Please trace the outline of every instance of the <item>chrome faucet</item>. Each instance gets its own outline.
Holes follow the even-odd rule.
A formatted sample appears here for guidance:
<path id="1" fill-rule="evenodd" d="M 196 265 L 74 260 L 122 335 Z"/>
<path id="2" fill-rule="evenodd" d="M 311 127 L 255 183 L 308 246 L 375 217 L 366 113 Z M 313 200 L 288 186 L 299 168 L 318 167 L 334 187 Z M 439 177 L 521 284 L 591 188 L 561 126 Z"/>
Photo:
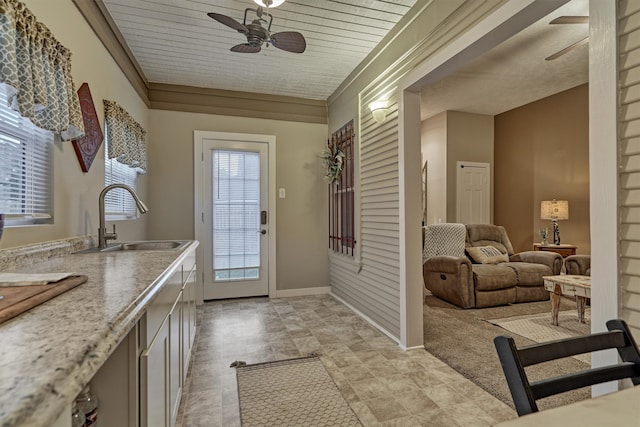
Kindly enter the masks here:
<path id="1" fill-rule="evenodd" d="M 99 210 L 100 222 L 98 236 L 99 243 L 98 247 L 102 249 L 107 247 L 107 241 L 117 239 L 116 227 L 113 223 L 113 232 L 107 232 L 106 228 L 105 207 L 105 195 L 111 190 L 115 188 L 120 188 L 128 191 L 134 199 L 138 209 L 141 214 L 144 214 L 148 212 L 148 208 L 140 199 L 134 190 L 129 186 L 122 184 L 111 184 L 104 188 L 99 195 Z"/>

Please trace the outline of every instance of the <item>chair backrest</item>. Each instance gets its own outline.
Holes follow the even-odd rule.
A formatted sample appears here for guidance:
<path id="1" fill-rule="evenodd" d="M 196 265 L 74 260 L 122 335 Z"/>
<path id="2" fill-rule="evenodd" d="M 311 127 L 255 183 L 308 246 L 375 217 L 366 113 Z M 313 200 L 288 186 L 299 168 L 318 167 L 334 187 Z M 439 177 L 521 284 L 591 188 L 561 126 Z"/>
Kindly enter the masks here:
<path id="1" fill-rule="evenodd" d="M 598 333 L 526 346 L 518 349 L 512 337 L 502 336 L 494 337 L 494 343 L 519 417 L 539 410 L 535 400 L 571 390 L 602 383 L 629 378 L 635 386 L 640 384 L 640 353 L 626 323 L 620 319 L 613 319 L 606 323 L 608 332 Z M 529 381 L 524 368 L 532 365 L 575 355 L 613 348 L 617 349 L 622 362 L 618 364 L 595 368 L 569 373 L 556 377 L 542 379 L 534 382 Z"/>
<path id="2" fill-rule="evenodd" d="M 465 245 L 466 229 L 464 224 L 454 223 L 438 223 L 425 226 L 423 257 L 423 263 L 428 259 L 435 256 L 439 256 L 443 255 L 460 257 L 465 256 Z"/>
<path id="3" fill-rule="evenodd" d="M 501 253 L 505 253 L 510 256 L 514 254 L 514 250 L 506 231 L 504 227 L 491 224 L 467 224 L 466 227 L 467 231 L 466 242 L 467 246 L 477 247 L 478 246 L 493 246 L 500 250 Z"/>

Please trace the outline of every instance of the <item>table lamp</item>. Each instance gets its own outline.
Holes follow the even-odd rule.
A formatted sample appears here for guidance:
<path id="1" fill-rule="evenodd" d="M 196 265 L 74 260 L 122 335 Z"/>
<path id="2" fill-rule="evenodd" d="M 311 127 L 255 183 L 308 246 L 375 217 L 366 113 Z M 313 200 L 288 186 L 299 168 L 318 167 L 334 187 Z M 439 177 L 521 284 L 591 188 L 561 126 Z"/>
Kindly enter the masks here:
<path id="1" fill-rule="evenodd" d="M 560 234 L 557 220 L 567 220 L 569 217 L 569 212 L 568 201 L 564 200 L 556 200 L 554 199 L 550 201 L 541 201 L 541 213 L 540 218 L 544 220 L 551 220 L 553 223 L 553 241 L 555 245 L 560 245 Z"/>

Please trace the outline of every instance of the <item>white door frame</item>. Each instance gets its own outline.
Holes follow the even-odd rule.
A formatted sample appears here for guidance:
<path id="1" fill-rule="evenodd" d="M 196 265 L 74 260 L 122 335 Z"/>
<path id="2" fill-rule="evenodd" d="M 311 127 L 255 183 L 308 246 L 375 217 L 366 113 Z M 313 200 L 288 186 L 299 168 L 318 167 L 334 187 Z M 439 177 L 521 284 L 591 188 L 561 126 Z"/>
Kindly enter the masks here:
<path id="1" fill-rule="evenodd" d="M 490 163 L 480 162 L 458 161 L 456 163 L 456 222 L 462 223 L 467 222 L 461 219 L 461 210 L 462 200 L 461 196 L 463 187 L 463 183 L 461 179 L 462 167 L 481 168 L 487 171 L 487 181 L 488 190 L 487 197 L 488 199 L 486 205 L 488 209 L 487 216 L 488 220 L 487 224 L 491 223 L 491 165 Z"/>
<path id="2" fill-rule="evenodd" d="M 418 347 L 423 345 L 423 286 L 421 260 L 421 205 L 420 186 L 421 178 L 420 151 L 420 93 L 421 89 L 460 69 L 483 53 L 488 51 L 510 37 L 516 34 L 570 0 L 541 1 L 537 0 L 510 0 L 501 6 L 493 13 L 410 71 L 398 85 L 398 122 L 399 168 L 400 246 L 399 250 L 400 264 L 399 280 L 400 294 L 400 346 L 404 348 Z"/>
<path id="3" fill-rule="evenodd" d="M 203 183 L 204 175 L 203 143 L 204 139 L 224 139 L 228 141 L 256 142 L 267 143 L 268 147 L 268 227 L 268 286 L 269 298 L 274 298 L 276 294 L 276 173 L 276 137 L 271 135 L 247 134 L 194 130 L 194 235 L 196 239 L 204 233 L 203 213 L 204 187 Z M 204 285 L 203 272 L 199 271 L 196 284 L 196 296 L 198 305 L 203 302 Z M 204 266 L 203 245 L 199 245 L 196 251 L 197 265 Z"/>

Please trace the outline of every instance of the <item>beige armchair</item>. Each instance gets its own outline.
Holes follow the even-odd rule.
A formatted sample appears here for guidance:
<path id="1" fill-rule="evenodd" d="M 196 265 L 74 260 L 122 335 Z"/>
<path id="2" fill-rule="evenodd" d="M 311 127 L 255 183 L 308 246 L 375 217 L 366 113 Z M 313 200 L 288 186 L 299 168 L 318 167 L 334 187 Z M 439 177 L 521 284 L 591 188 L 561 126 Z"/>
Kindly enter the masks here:
<path id="1" fill-rule="evenodd" d="M 590 255 L 572 255 L 567 257 L 564 261 L 565 265 L 566 273 L 570 275 L 579 275 L 590 276 Z"/>
<path id="2" fill-rule="evenodd" d="M 545 300 L 549 299 L 549 293 L 544 289 L 543 276 L 559 274 L 562 267 L 562 257 L 554 252 L 531 251 L 515 253 L 504 227 L 486 224 L 470 224 L 465 226 L 466 231 L 465 242 L 465 253 L 461 255 L 439 255 L 427 257 L 423 265 L 423 276 L 425 287 L 438 297 L 464 308 L 497 306 L 520 302 Z M 428 245 L 432 244 L 432 239 L 428 238 L 430 227 L 441 228 L 447 224 L 435 224 L 427 227 L 428 231 L 425 237 L 425 254 Z"/>

